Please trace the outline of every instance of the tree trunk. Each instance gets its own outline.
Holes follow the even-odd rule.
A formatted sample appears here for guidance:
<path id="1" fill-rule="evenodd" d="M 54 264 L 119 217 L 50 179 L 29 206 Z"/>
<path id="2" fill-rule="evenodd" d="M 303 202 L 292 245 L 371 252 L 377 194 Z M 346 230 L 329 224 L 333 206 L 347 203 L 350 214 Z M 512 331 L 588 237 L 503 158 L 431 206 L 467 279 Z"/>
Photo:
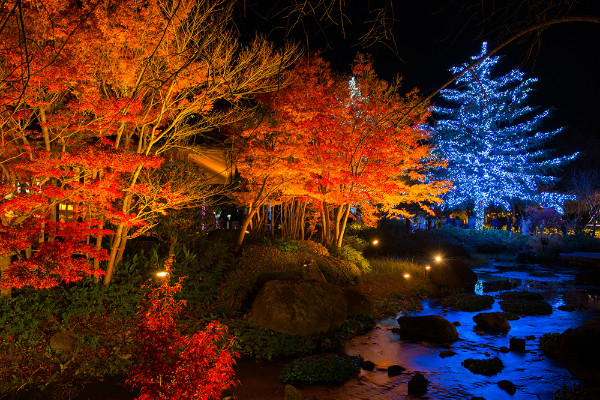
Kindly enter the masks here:
<path id="1" fill-rule="evenodd" d="M 329 244 L 330 240 L 330 226 L 329 211 L 327 202 L 324 199 L 322 202 L 323 208 L 323 212 L 322 219 L 323 223 L 322 234 L 322 242 L 325 246 Z"/>
<path id="2" fill-rule="evenodd" d="M 482 201 L 476 201 L 475 204 L 473 211 L 474 216 L 475 220 L 475 229 L 480 230 L 482 230 L 484 222 L 485 212 Z"/>
<path id="3" fill-rule="evenodd" d="M 246 232 L 251 220 L 257 212 L 258 207 L 254 207 L 253 209 L 252 207 L 250 212 L 246 217 L 243 222 L 237 240 L 234 251 L 235 254 L 239 254 L 239 253 L 241 249 Z"/>
<path id="4" fill-rule="evenodd" d="M 351 206 L 350 204 L 347 205 L 343 207 L 345 207 L 344 214 L 342 220 L 342 225 L 340 229 L 340 233 L 337 244 L 337 247 L 341 247 L 343 240 L 344 233 L 347 226 L 347 221 L 348 219 Z"/>
<path id="5" fill-rule="evenodd" d="M 123 230 L 125 225 L 121 222 L 117 227 L 113 240 L 110 253 L 110 257 L 107 264 L 106 273 L 104 277 L 103 284 L 107 286 L 110 284 L 113 275 L 115 270 L 116 265 L 116 261 L 119 245 L 121 243 Z"/>
<path id="6" fill-rule="evenodd" d="M 5 270 L 9 267 L 11 263 L 10 259 L 10 255 L 2 255 L 4 256 L 0 256 L 0 279 L 1 281 Z M 2 288 L 4 289 L 0 289 L 0 296 L 7 296 L 11 294 L 11 288 Z"/>

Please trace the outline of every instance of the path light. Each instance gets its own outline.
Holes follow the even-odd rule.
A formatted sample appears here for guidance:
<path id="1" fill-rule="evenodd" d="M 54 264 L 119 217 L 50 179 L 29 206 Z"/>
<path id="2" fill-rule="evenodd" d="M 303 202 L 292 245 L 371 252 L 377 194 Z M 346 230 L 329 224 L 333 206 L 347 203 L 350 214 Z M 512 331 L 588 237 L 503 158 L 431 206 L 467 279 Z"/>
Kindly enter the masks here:
<path id="1" fill-rule="evenodd" d="M 405 274 L 403 275 L 405 279 L 411 278 L 410 277 L 411 275 L 407 273 L 408 274 Z"/>
<path id="2" fill-rule="evenodd" d="M 439 255 L 435 257 L 435 261 L 438 262 L 438 263 L 442 261 L 442 257 Z"/>
<path id="3" fill-rule="evenodd" d="M 431 269 L 431 266 L 428 265 L 424 268 L 428 271 Z"/>
<path id="4" fill-rule="evenodd" d="M 373 246 L 374 245 L 377 245 L 378 244 L 378 240 L 376 239 L 372 241 Z"/>
<path id="5" fill-rule="evenodd" d="M 161 272 L 157 272 L 156 275 L 157 276 L 162 278 L 167 276 L 170 274 L 166 271 L 159 271 Z"/>

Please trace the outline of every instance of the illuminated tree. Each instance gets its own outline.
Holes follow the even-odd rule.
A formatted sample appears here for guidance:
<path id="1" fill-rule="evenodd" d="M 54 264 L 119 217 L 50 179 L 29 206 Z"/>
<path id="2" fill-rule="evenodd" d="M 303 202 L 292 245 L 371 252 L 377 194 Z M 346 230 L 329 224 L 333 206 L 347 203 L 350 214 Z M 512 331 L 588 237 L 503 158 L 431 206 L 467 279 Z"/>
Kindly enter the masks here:
<path id="1" fill-rule="evenodd" d="M 526 102 L 536 78 L 525 79 L 522 72 L 514 70 L 503 76 L 495 78 L 491 74 L 500 57 L 488 57 L 456 79 L 456 89 L 446 89 L 441 92 L 442 101 L 454 105 L 446 107 L 436 106 L 432 111 L 439 116 L 435 123 L 434 141 L 437 145 L 436 154 L 449 163 L 446 168 L 438 171 L 438 175 L 454 182 L 455 189 L 445 195 L 444 207 L 448 208 L 472 206 L 478 228 L 482 227 L 486 208 L 492 204 L 510 209 L 511 200 L 529 200 L 546 206 L 559 208 L 568 197 L 552 193 L 539 193 L 543 189 L 557 180 L 547 172 L 573 159 L 576 155 L 553 158 L 540 147 L 562 129 L 542 133 L 538 129 L 541 123 L 549 114 L 549 109 L 537 114 Z M 472 57 L 473 60 L 480 58 L 488 51 L 485 42 L 479 55 Z M 454 73 L 460 73 L 468 64 L 450 69 Z"/>
<path id="2" fill-rule="evenodd" d="M 429 133 L 418 128 L 429 115 L 416 92 L 402 94 L 399 80 L 389 83 L 377 77 L 369 59 L 360 55 L 352 68 L 353 77 L 334 74 L 327 63 L 320 57 L 303 60 L 296 65 L 288 86 L 269 101 L 274 113 L 273 122 L 256 128 L 253 136 L 262 140 L 245 140 L 239 160 L 240 171 L 257 189 L 247 191 L 265 199 L 267 195 L 304 203 L 310 199 L 320 213 L 323 243 L 330 245 L 341 246 L 351 207 L 360 207 L 365 217 L 384 212 L 391 215 L 408 213 L 397 205 L 415 203 L 425 207 L 425 203 L 439 201 L 438 195 L 445 191 L 446 183 L 426 180 L 425 171 L 434 164 L 430 157 L 430 148 L 427 144 Z M 283 188 L 282 182 L 293 182 Z"/>
<path id="3" fill-rule="evenodd" d="M 295 56 L 293 47 L 285 47 L 279 52 L 259 37 L 246 47 L 240 45 L 231 24 L 233 3 L 222 0 L 147 1 L 142 4 L 134 0 L 116 2 L 23 0 L 0 5 L 5 17 L 0 32 L 0 117 L 1 215 L 3 219 L 0 246 L 3 286 L 33 284 L 39 287 L 55 285 L 62 280 L 72 281 L 89 274 L 100 275 L 99 262 L 106 260 L 104 283 L 110 282 L 128 240 L 152 228 L 158 216 L 202 198 L 206 193 L 186 191 L 171 185 L 157 185 L 150 172 L 160 166 L 164 156 L 182 149 L 192 153 L 201 151 L 193 140 L 218 127 L 245 118 L 249 112 L 244 101 L 252 95 L 277 90 L 279 74 Z M 79 253 L 77 273 L 62 279 L 69 266 L 40 255 L 49 245 L 62 248 L 52 252 L 67 257 Z M 85 234 L 68 237 L 76 242 L 65 248 L 68 241 L 59 233 L 67 222 L 72 229 L 86 229 Z M 60 206 L 70 215 L 61 222 Z M 17 263 L 7 262 L 9 256 L 19 259 Z M 43 259 L 43 263 L 32 263 L 35 257 Z M 90 268 L 80 267 L 88 261 Z"/>

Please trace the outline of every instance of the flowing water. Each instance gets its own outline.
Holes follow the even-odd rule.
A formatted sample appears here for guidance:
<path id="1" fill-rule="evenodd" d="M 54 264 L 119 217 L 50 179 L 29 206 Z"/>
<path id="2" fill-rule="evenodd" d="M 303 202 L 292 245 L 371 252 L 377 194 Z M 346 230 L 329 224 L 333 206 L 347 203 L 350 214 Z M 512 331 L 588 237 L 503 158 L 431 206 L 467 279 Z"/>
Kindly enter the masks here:
<path id="1" fill-rule="evenodd" d="M 338 386 L 308 386 L 300 388 L 305 398 L 322 400 L 339 399 L 414 399 L 422 397 L 407 396 L 407 382 L 416 371 L 422 372 L 430 382 L 426 398 L 437 399 L 469 399 L 474 396 L 480 396 L 489 400 L 552 399 L 554 391 L 563 385 L 577 382 L 564 367 L 540 351 L 538 340 L 541 335 L 551 332 L 559 332 L 583 325 L 587 320 L 600 318 L 600 295 L 591 288 L 577 287 L 574 283 L 574 270 L 555 268 L 548 270 L 538 266 L 495 263 L 491 262 L 484 267 L 474 270 L 480 278 L 475 292 L 483 293 L 489 282 L 502 281 L 514 289 L 534 291 L 542 294 L 553 307 L 553 314 L 545 316 L 527 316 L 515 321 L 510 321 L 511 329 L 507 334 L 482 334 L 475 331 L 472 317 L 479 312 L 466 312 L 442 309 L 439 299 L 423 301 L 423 309 L 410 315 L 439 315 L 452 322 L 459 322 L 458 331 L 460 339 L 451 346 L 457 355 L 441 359 L 439 353 L 447 348 L 432 345 L 404 342 L 391 330 L 398 325 L 394 317 L 380 321 L 373 330 L 346 343 L 344 350 L 348 355 L 360 355 L 376 364 L 375 371 L 361 371 L 358 377 Z M 279 384 L 277 377 L 285 362 L 243 362 L 237 372 L 242 384 L 236 391 L 236 397 L 242 400 L 257 399 L 284 399 L 283 385 Z M 489 377 L 472 373 L 460 364 L 467 358 L 481 359 L 496 356 L 502 360 L 505 368 L 499 374 Z M 509 347 L 510 338 L 528 338 L 525 352 L 502 353 L 498 349 L 503 346 Z M 496 385 L 499 380 L 509 380 L 517 386 L 517 392 L 511 396 Z M 408 369 L 397 377 L 388 377 L 386 368 L 394 363 Z M 573 305 L 577 309 L 571 312 L 558 310 L 558 306 Z M 497 300 L 492 308 L 483 312 L 501 311 Z M 501 292 L 484 292 L 495 297 Z"/>

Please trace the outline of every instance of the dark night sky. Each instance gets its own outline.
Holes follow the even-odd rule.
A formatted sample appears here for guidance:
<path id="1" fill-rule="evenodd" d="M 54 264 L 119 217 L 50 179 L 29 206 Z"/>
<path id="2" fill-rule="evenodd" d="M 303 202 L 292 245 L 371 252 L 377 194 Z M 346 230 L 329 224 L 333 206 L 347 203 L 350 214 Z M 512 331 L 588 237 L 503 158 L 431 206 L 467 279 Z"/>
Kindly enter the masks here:
<path id="1" fill-rule="evenodd" d="M 399 73 L 403 77 L 407 90 L 417 86 L 425 95 L 431 93 L 451 78 L 448 68 L 461 64 L 479 51 L 483 39 L 493 46 L 499 42 L 505 20 L 499 11 L 496 18 L 481 25 L 481 0 L 442 0 L 394 1 L 394 39 L 398 50 L 397 55 L 382 43 L 365 49 L 355 45 L 365 26 L 359 22 L 381 3 L 374 0 L 347 0 L 345 12 L 354 23 L 346 26 L 346 37 L 341 36 L 339 26 L 331 26 L 325 29 L 325 35 L 319 32 L 318 26 L 306 18 L 305 30 L 298 27 L 292 31 L 292 37 L 304 43 L 308 40 L 311 51 L 324 49 L 323 55 L 337 70 L 347 70 L 357 51 L 369 52 L 374 58 L 376 71 L 384 78 L 390 78 Z M 530 105 L 553 109 L 553 113 L 542 129 L 551 130 L 561 126 L 566 128 L 546 147 L 556 149 L 558 154 L 570 154 L 578 150 L 583 154 L 564 173 L 574 168 L 600 168 L 600 24 L 578 22 L 551 26 L 541 34 L 540 45 L 530 57 L 527 52 L 534 41 L 531 37 L 520 43 L 512 43 L 497 53 L 503 56 L 495 72 L 501 74 L 518 67 L 529 76 L 537 77 L 536 91 L 530 99 Z M 250 9 L 238 24 L 242 34 L 263 33 L 275 41 L 284 30 L 276 27 L 285 25 L 290 20 L 273 18 L 261 19 Z M 582 0 L 569 14 L 600 16 L 600 0 Z M 254 9 L 267 16 L 275 8 L 267 8 L 264 2 Z M 273 3 L 281 5 L 287 2 L 281 1 Z"/>

